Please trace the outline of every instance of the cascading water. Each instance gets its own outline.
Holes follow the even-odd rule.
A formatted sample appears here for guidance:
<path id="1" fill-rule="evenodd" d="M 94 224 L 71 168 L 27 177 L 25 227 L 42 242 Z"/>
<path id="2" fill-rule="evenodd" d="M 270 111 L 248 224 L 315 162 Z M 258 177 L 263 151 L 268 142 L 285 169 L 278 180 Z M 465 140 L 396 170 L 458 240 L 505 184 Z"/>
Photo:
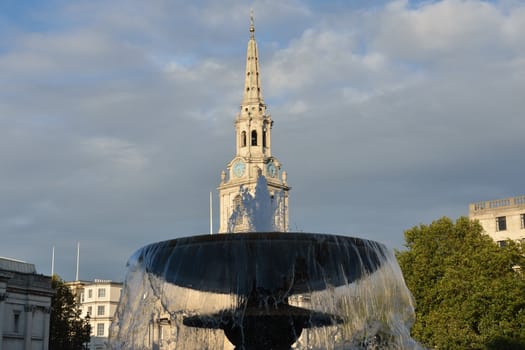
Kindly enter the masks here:
<path id="1" fill-rule="evenodd" d="M 414 320 L 414 308 L 412 299 L 394 255 L 383 245 L 376 242 L 344 236 L 302 233 L 252 232 L 187 237 L 151 244 L 140 249 L 128 260 L 128 270 L 118 309 L 110 331 L 110 346 L 114 350 L 171 349 L 198 350 L 278 350 L 301 349 L 319 350 L 366 349 L 421 349 L 408 332 Z M 272 228 L 278 221 L 278 207 L 263 191 L 256 191 L 255 197 L 246 192 L 243 196 L 244 215 L 250 215 L 251 229 Z M 261 175 L 257 188 L 265 189 L 264 179 Z"/>
<path id="2" fill-rule="evenodd" d="M 259 174 L 256 185 L 254 194 L 252 195 L 248 188 L 241 186 L 240 190 L 241 202 L 234 210 L 229 219 L 228 232 L 236 232 L 236 227 L 240 218 L 246 219 L 248 226 L 247 232 L 284 232 L 284 222 L 283 213 L 284 209 L 283 192 L 276 192 L 272 197 L 269 192 L 266 179 L 263 175 Z"/>

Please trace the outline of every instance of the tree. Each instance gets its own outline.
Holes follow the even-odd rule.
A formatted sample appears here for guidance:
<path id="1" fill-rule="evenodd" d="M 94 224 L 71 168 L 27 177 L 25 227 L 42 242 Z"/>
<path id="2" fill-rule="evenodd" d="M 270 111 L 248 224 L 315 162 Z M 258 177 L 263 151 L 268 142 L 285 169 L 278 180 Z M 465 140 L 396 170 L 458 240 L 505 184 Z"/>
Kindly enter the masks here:
<path id="1" fill-rule="evenodd" d="M 52 278 L 52 286 L 55 291 L 55 295 L 52 299 L 52 308 L 50 324 L 50 334 L 49 349 L 58 350 L 82 350 L 86 344 L 90 342 L 90 336 L 91 328 L 87 320 L 80 318 L 81 312 L 72 292 L 58 276 L 54 275 Z"/>
<path id="2" fill-rule="evenodd" d="M 524 248 L 521 244 L 510 241 L 503 247 L 499 247 L 488 235 L 484 234 L 480 223 L 461 216 L 455 223 L 447 218 L 441 218 L 428 226 L 420 225 L 405 232 L 406 246 L 408 250 L 396 253 L 408 287 L 413 293 L 416 303 L 416 321 L 412 330 L 413 337 L 428 347 L 443 349 L 525 349 L 525 274 L 516 269 L 520 266 L 525 268 Z"/>

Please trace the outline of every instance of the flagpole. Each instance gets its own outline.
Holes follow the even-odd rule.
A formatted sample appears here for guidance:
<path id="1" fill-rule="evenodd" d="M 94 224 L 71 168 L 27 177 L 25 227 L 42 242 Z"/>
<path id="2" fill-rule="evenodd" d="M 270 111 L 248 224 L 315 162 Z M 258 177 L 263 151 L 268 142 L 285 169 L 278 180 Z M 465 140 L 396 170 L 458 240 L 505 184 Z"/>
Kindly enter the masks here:
<path id="1" fill-rule="evenodd" d="M 80 244 L 81 243 L 77 242 L 77 255 L 76 272 L 76 281 L 79 281 L 79 265 L 80 249 Z"/>
<path id="2" fill-rule="evenodd" d="M 55 256 L 55 246 L 52 246 L 52 252 L 51 269 L 51 276 L 55 275 L 54 274 L 54 270 Z"/>
<path id="3" fill-rule="evenodd" d="M 213 233 L 213 215 L 212 198 L 212 193 L 210 190 L 210 235 L 214 234 Z"/>

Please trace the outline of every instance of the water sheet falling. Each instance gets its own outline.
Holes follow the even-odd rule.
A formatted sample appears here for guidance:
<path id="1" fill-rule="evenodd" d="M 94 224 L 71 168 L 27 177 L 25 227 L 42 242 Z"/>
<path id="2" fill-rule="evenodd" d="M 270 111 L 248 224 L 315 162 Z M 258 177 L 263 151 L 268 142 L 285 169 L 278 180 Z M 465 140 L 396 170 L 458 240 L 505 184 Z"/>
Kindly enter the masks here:
<path id="1" fill-rule="evenodd" d="M 256 185 L 254 194 L 251 194 L 248 187 L 240 186 L 239 193 L 241 199 L 239 205 L 234 210 L 229 219 L 228 226 L 228 232 L 237 232 L 236 226 L 241 222 L 247 221 L 247 227 L 246 231 L 251 232 L 281 232 L 285 231 L 284 219 L 285 203 L 283 199 L 284 195 L 282 191 L 278 191 L 271 196 L 269 192 L 266 179 L 263 175 L 259 174 Z"/>
<path id="2" fill-rule="evenodd" d="M 138 250 L 128 261 L 128 271 L 117 313 L 110 331 L 110 347 L 115 350 L 170 349 L 198 350 L 209 349 L 219 350 L 308 349 L 340 350 L 346 349 L 420 349 L 419 345 L 410 338 L 409 330 L 414 320 L 413 302 L 395 258 L 391 251 L 377 242 L 343 236 L 301 233 L 239 233 L 188 237 L 151 244 Z"/>

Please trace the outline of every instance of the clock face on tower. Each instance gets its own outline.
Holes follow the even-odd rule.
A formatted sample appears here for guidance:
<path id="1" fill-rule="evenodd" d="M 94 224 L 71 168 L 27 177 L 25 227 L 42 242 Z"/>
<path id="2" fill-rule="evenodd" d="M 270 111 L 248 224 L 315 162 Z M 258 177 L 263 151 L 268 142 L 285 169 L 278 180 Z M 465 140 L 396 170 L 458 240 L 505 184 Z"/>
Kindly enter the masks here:
<path id="1" fill-rule="evenodd" d="M 233 165 L 233 175 L 236 177 L 240 177 L 244 175 L 245 169 L 245 164 L 243 161 L 239 160 L 240 161 L 236 161 Z"/>
<path id="2" fill-rule="evenodd" d="M 271 177 L 276 177 L 277 175 L 277 169 L 273 162 L 269 162 L 267 165 L 267 172 L 270 176 Z"/>

